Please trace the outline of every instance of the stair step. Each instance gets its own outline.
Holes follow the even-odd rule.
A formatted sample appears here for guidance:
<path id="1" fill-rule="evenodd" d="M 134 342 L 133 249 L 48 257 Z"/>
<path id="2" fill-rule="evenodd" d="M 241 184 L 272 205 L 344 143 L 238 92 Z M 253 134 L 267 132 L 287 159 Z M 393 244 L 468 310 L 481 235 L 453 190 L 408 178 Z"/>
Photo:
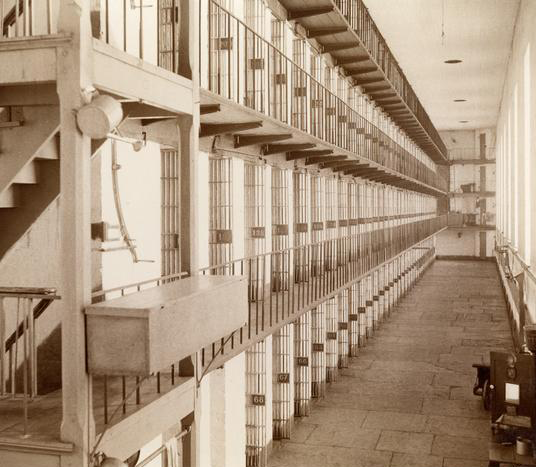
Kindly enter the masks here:
<path id="1" fill-rule="evenodd" d="M 47 140 L 39 150 L 36 155 L 36 159 L 55 160 L 59 159 L 60 149 L 60 135 L 58 131 L 57 133 Z"/>
<path id="2" fill-rule="evenodd" d="M 17 207 L 16 196 L 15 188 L 12 186 L 10 186 L 0 194 L 0 208 L 12 208 Z"/>
<path id="3" fill-rule="evenodd" d="M 34 162 L 30 162 L 17 174 L 12 183 L 21 184 L 33 184 L 37 183 L 38 179 L 38 170 L 37 166 Z"/>

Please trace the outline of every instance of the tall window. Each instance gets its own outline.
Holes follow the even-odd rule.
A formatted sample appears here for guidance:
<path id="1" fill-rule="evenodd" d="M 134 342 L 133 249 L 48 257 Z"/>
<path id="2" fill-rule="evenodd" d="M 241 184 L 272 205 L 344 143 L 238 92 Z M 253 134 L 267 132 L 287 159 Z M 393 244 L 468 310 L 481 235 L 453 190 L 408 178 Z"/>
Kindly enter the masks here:
<path id="1" fill-rule="evenodd" d="M 518 87 L 516 83 L 514 88 L 513 103 L 513 124 L 511 140 L 512 144 L 512 176 L 513 184 L 512 188 L 513 194 L 513 243 L 516 248 L 520 249 L 519 234 L 519 227 L 520 223 L 519 210 L 520 197 L 519 196 L 520 192 L 519 181 L 520 155 L 518 149 L 518 139 L 519 135 L 518 120 Z"/>
<path id="2" fill-rule="evenodd" d="M 524 197 L 524 220 L 525 262 L 530 266 L 531 258 L 531 221 L 532 195 L 531 172 L 532 168 L 531 161 L 531 120 L 532 116 L 531 111 L 531 84 L 530 61 L 530 44 L 528 44 L 525 53 L 524 58 L 523 97 L 524 103 L 523 107 L 524 129 L 524 156 L 523 158 L 524 162 L 523 166 L 524 178 L 524 193 L 527 193 Z"/>

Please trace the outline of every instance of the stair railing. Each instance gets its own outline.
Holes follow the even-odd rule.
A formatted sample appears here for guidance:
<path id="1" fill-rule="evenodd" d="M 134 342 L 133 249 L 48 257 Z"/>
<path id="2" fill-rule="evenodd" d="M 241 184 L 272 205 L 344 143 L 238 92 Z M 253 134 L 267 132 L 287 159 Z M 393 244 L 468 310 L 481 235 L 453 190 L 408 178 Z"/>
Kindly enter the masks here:
<path id="1" fill-rule="evenodd" d="M 53 301 L 60 298 L 56 293 L 55 288 L 0 287 L 0 398 L 5 398 L 22 401 L 24 424 L 24 434 L 28 434 L 28 403 L 38 394 L 37 367 L 36 322 Z M 7 326 L 15 330 L 6 338 Z M 7 304 L 8 298 L 15 302 L 14 307 Z M 37 301 L 35 307 L 33 301 Z"/>
<path id="2" fill-rule="evenodd" d="M 21 37 L 26 37 L 55 34 L 57 31 L 57 26 L 58 2 L 51 0 L 16 0 L 15 2 L 6 0 L 0 0 L 0 40 Z"/>

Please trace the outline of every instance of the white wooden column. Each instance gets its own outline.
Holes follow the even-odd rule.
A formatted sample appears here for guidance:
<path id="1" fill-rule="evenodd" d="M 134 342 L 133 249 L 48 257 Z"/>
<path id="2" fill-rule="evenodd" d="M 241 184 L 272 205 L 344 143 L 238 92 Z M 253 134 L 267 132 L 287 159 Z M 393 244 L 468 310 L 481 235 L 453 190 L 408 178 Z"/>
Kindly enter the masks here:
<path id="1" fill-rule="evenodd" d="M 61 133 L 60 184 L 61 195 L 60 200 L 62 275 L 63 290 L 60 291 L 65 311 L 62 317 L 62 388 L 63 416 L 61 428 L 61 440 L 73 443 L 74 451 L 62 459 L 62 466 L 86 467 L 94 442 L 94 423 L 92 409 L 91 381 L 86 371 L 84 308 L 91 302 L 90 208 L 91 202 L 91 172 L 90 168 L 91 140 L 80 133 L 76 124 L 76 112 L 83 104 L 81 90 L 92 84 L 91 79 L 92 51 L 89 0 L 61 0 L 58 31 L 71 35 L 71 42 L 59 48 L 57 56 L 57 86 L 60 99 L 60 129 Z"/>

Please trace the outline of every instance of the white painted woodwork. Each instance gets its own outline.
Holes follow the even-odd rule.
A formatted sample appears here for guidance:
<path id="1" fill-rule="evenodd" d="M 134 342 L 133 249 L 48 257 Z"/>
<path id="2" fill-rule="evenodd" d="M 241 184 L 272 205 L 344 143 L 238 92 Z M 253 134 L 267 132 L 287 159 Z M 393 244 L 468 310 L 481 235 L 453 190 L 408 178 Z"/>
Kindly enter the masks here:
<path id="1" fill-rule="evenodd" d="M 55 160 L 59 159 L 59 131 L 49 138 L 45 142 L 39 149 L 36 154 L 36 159 Z"/>
<path id="2" fill-rule="evenodd" d="M 14 186 L 10 186 L 0 194 L 0 208 L 12 208 L 17 206 Z"/>
<path id="3" fill-rule="evenodd" d="M 141 60 L 117 49 L 97 39 L 93 39 L 94 87 L 126 97 L 131 97 L 166 110 L 178 113 L 191 115 L 194 111 L 192 81 L 181 76 Z M 125 77 L 119 80 L 118 77 Z"/>
<path id="4" fill-rule="evenodd" d="M 120 459 L 125 459 L 159 435 L 165 433 L 179 423 L 181 419 L 194 411 L 195 387 L 195 378 L 190 378 L 170 391 L 123 420 L 113 425 L 106 430 L 98 449 L 111 457 L 116 457 Z"/>
<path id="5" fill-rule="evenodd" d="M 37 183 L 38 171 L 38 167 L 34 162 L 30 162 L 20 170 L 13 180 L 12 184 L 33 184 Z"/>
<path id="6" fill-rule="evenodd" d="M 32 160 L 42 147 L 58 130 L 59 118 L 58 106 L 38 106 L 34 107 L 23 107 L 24 123 L 22 126 L 16 127 L 9 130 L 2 131 L 2 153 L 9 154 L 9 158 L 3 158 L 2 163 L 2 169 L 0 172 L 0 192 L 7 188 L 22 169 Z"/>
<path id="7" fill-rule="evenodd" d="M 4 85 L 56 81 L 56 51 L 55 47 L 19 50 L 5 50 L 5 44 L 2 42 L 0 49 L 1 58 L 0 63 L 0 85 Z"/>
<path id="8" fill-rule="evenodd" d="M 248 310 L 246 277 L 241 276 L 195 276 L 86 307 L 88 348 L 88 370 L 90 374 L 115 375 L 144 375 L 161 370 L 194 353 L 236 330 L 246 323 Z"/>

